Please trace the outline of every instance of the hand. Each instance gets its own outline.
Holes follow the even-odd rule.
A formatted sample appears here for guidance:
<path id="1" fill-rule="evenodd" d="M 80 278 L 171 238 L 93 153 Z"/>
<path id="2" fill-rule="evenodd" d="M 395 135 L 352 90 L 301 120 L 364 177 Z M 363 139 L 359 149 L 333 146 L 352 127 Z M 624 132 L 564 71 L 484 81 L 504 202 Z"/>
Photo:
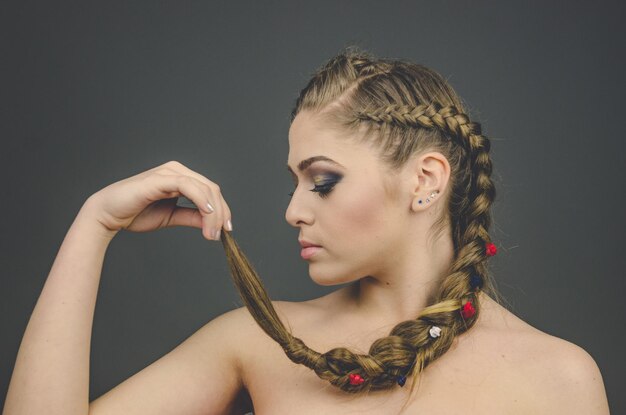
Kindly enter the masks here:
<path id="1" fill-rule="evenodd" d="M 225 226 L 225 230 L 233 230 L 227 227 L 227 221 L 231 220 L 231 212 L 221 193 L 220 187 L 214 182 L 176 161 L 170 161 L 166 163 L 136 175 L 111 184 L 90 196 L 83 208 L 89 210 L 89 216 L 93 217 L 108 231 L 116 233 L 122 229 L 137 232 L 146 232 L 172 226 L 187 226 L 201 228 L 204 238 L 219 240 L 220 236 L 213 233 Z M 180 207 L 175 204 L 180 195 L 192 200 L 199 209 Z M 207 202 L 213 207 L 214 211 L 210 211 Z"/>

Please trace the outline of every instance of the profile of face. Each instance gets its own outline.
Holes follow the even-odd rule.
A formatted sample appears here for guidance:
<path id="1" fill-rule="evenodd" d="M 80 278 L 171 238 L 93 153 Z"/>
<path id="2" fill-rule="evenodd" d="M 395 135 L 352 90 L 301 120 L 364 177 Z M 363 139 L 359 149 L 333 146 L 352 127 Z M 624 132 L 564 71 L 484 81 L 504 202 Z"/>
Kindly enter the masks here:
<path id="1" fill-rule="evenodd" d="M 338 132 L 330 128 L 312 112 L 302 111 L 294 118 L 289 131 L 288 169 L 293 177 L 295 189 L 285 215 L 287 222 L 300 230 L 298 238 L 322 247 L 312 257 L 308 258 L 310 277 L 319 285 L 334 285 L 352 282 L 366 276 L 383 276 L 397 268 L 415 248 L 416 212 L 411 208 L 417 198 L 413 191 L 419 188 L 421 179 L 413 171 L 414 164 L 407 163 L 407 168 L 392 176 L 386 171 L 376 149 L 347 137 L 340 136 Z M 395 189 L 396 193 L 385 192 L 385 183 Z"/>

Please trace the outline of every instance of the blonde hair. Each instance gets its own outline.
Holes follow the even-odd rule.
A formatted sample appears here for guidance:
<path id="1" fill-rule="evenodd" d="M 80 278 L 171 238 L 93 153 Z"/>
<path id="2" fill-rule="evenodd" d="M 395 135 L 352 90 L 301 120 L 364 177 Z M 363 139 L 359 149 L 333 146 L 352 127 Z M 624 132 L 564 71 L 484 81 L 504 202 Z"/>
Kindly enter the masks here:
<path id="1" fill-rule="evenodd" d="M 367 354 L 359 354 L 341 346 L 322 353 L 308 348 L 302 340 L 293 336 L 280 320 L 257 274 L 229 232 L 222 232 L 222 240 L 234 282 L 247 308 L 262 329 L 282 347 L 290 360 L 309 367 L 321 378 L 344 391 L 357 394 L 397 387 L 397 376 L 405 374 L 407 378 L 418 374 L 450 348 L 455 337 L 471 328 L 479 315 L 478 289 L 470 284 L 471 275 L 480 277 L 483 290 L 499 299 L 499 295 L 487 270 L 485 245 L 491 241 L 488 231 L 491 221 L 490 209 L 496 194 L 491 177 L 490 140 L 482 135 L 480 125 L 470 121 L 458 96 L 439 74 L 425 66 L 400 60 L 378 59 L 353 47 L 348 47 L 319 68 L 299 95 L 291 115 L 291 122 L 303 110 L 311 111 L 321 116 L 333 127 L 378 148 L 384 165 L 392 172 L 402 167 L 409 157 L 427 150 L 439 151 L 448 159 L 451 170 L 450 184 L 444 196 L 447 208 L 434 224 L 434 234 L 450 228 L 455 254 L 448 275 L 443 278 L 433 303 L 425 308 L 415 319 L 401 322 L 394 327 L 388 336 L 374 341 Z M 477 312 L 466 320 L 460 310 L 470 300 Z M 366 381 L 355 386 L 349 382 L 349 374 L 360 373 Z M 433 338 L 428 333 L 433 324 L 441 328 L 440 336 Z"/>

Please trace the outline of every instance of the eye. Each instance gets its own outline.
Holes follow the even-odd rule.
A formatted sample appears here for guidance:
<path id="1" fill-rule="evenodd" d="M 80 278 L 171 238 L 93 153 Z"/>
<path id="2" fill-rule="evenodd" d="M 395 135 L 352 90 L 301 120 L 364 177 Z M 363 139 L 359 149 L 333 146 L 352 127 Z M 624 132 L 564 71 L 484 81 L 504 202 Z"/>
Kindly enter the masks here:
<path id="1" fill-rule="evenodd" d="M 329 183 L 321 185 L 316 185 L 313 190 L 312 188 L 310 191 L 319 193 L 320 198 L 326 198 L 333 188 L 336 183 L 337 182 L 332 182 L 334 183 Z M 295 193 L 291 192 L 287 194 L 291 197 Z"/>
<path id="2" fill-rule="evenodd" d="M 312 189 L 309 191 L 316 192 L 317 192 L 321 198 L 326 198 L 333 189 L 336 184 L 337 184 L 338 180 L 337 181 L 333 181 L 325 182 L 322 183 L 317 185 Z M 292 192 L 287 194 L 290 195 L 288 196 L 292 197 L 294 193 Z"/>
<path id="3" fill-rule="evenodd" d="M 329 183 L 325 183 L 321 185 L 316 185 L 313 190 L 312 188 L 311 191 L 313 192 L 317 192 L 321 198 L 326 198 L 331 191 L 332 191 L 334 186 L 337 182 L 331 182 Z"/>

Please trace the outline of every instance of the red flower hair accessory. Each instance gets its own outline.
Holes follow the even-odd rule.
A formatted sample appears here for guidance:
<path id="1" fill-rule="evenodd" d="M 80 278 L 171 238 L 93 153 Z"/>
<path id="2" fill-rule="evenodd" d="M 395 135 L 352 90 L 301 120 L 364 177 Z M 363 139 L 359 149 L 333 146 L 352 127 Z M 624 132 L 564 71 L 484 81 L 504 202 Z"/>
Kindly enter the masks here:
<path id="1" fill-rule="evenodd" d="M 497 252 L 497 250 L 496 245 L 490 242 L 486 244 L 486 255 L 489 256 L 494 256 Z"/>
<path id="2" fill-rule="evenodd" d="M 461 311 L 461 313 L 464 319 L 467 319 L 471 317 L 475 314 L 475 309 L 472 304 L 470 300 L 464 304 L 464 305 Z"/>
<path id="3" fill-rule="evenodd" d="M 362 384 L 365 380 L 358 374 L 350 374 L 349 376 L 351 385 L 358 385 Z"/>

